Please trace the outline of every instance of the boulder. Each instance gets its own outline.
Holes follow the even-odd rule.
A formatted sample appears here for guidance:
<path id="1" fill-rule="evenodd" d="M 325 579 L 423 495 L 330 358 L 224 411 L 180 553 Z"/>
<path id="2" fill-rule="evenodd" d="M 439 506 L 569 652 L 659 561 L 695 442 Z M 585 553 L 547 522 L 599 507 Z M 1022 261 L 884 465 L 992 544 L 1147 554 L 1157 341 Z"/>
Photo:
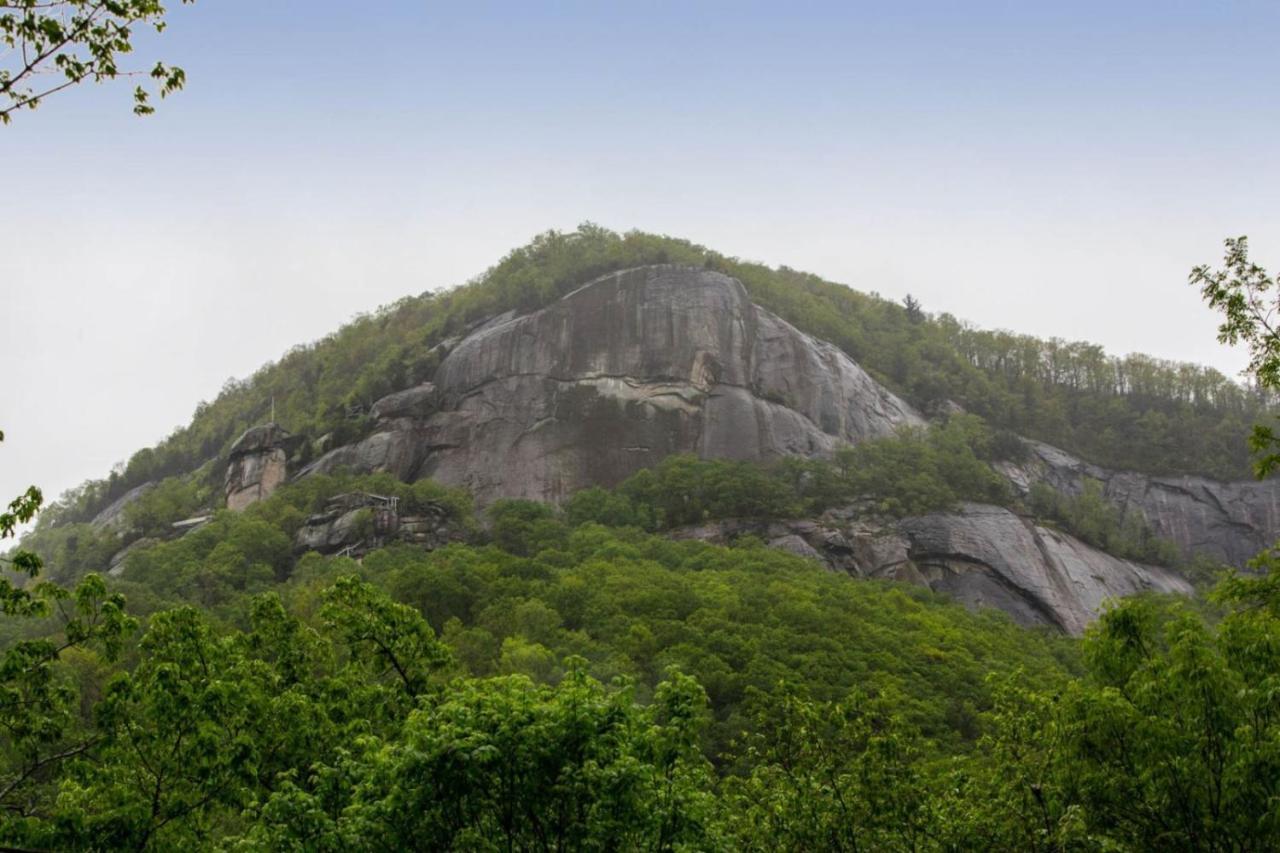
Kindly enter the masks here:
<path id="1" fill-rule="evenodd" d="M 412 388 L 385 396 L 374 403 L 370 411 L 370 416 L 379 421 L 401 418 L 420 418 L 428 416 L 436 410 L 435 384 L 426 382 Z"/>
<path id="2" fill-rule="evenodd" d="M 231 447 L 229 454 L 232 459 L 251 454 L 270 451 L 286 445 L 292 437 L 290 433 L 274 422 L 253 426 L 244 432 Z"/>
<path id="3" fill-rule="evenodd" d="M 466 531 L 453 521 L 448 509 L 439 504 L 428 504 L 410 513 L 401 514 L 397 502 L 385 497 L 357 492 L 332 497 L 326 505 L 325 512 L 311 516 L 295 534 L 294 552 L 316 551 L 327 554 L 346 552 L 358 556 L 371 549 L 398 542 L 414 544 L 429 551 L 466 538 Z M 361 513 L 373 513 L 368 524 L 361 524 Z"/>
<path id="4" fill-rule="evenodd" d="M 357 531 L 361 509 L 353 509 L 342 513 L 311 517 L 297 532 L 294 543 L 295 551 L 301 552 L 311 550 L 323 553 L 335 553 L 349 546 L 356 547 L 363 543 L 363 538 Z"/>
<path id="5" fill-rule="evenodd" d="M 315 474 L 327 474 L 345 470 L 358 473 L 389 472 L 406 482 L 414 479 L 424 456 L 429 451 L 419 430 L 401 421 L 397 426 L 377 432 L 355 443 L 335 448 L 303 468 L 299 473 L 299 477 Z"/>
<path id="6" fill-rule="evenodd" d="M 822 562 L 821 554 L 805 539 L 797 533 L 791 533 L 769 540 L 766 544 L 772 548 L 789 552 L 797 556 Z"/>

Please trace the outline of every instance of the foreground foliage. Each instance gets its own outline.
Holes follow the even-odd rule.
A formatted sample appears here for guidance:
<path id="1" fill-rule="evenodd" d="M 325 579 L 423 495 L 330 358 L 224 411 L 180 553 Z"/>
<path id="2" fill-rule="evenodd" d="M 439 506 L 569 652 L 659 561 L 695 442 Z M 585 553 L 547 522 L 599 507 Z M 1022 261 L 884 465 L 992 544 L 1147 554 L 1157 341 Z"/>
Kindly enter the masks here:
<path id="1" fill-rule="evenodd" d="M 964 631 L 937 641 L 945 646 L 1006 637 L 1025 646 L 1046 641 L 996 618 L 979 619 L 939 602 L 893 613 L 901 659 L 945 655 L 922 679 L 893 668 L 889 652 L 838 626 L 786 624 L 799 590 L 772 585 L 776 598 L 751 603 L 769 644 L 810 644 L 823 633 L 855 646 L 874 668 L 832 685 L 828 680 L 855 662 L 839 661 L 831 672 L 807 670 L 836 650 L 805 647 L 803 657 L 744 686 L 727 741 L 714 736 L 727 701 L 699 684 L 724 687 L 697 654 L 702 610 L 684 616 L 691 634 L 658 674 L 600 679 L 594 626 L 540 636 L 561 647 L 572 633 L 593 657 L 528 654 L 553 602 L 566 600 L 564 584 L 541 586 L 542 599 L 526 597 L 503 617 L 523 626 L 502 643 L 497 675 L 469 674 L 475 639 L 455 616 L 439 638 L 416 606 L 399 602 L 376 584 L 339 574 L 313 598 L 306 583 L 250 598 L 244 628 L 226 628 L 189 606 L 154 613 L 125 666 L 109 666 L 110 651 L 52 655 L 49 672 L 73 700 L 49 722 L 80 733 L 78 743 L 32 773 L 10 773 L 0 843 L 41 849 L 383 849 L 1109 850 L 1272 850 L 1280 820 L 1280 611 L 1251 585 L 1222 587 L 1223 619 L 1212 625 L 1181 603 L 1138 599 L 1113 606 L 1083 640 L 1084 677 L 1043 680 L 1053 665 L 1001 647 L 1022 666 L 1000 667 L 995 654 L 953 681 L 945 676 L 961 659 L 910 635 L 913 620 L 942 618 Z M 928 711 L 966 681 L 975 686 L 975 713 L 962 737 Z M 500 585 L 550 571 L 511 555 Z M 623 611 L 628 601 L 598 565 L 590 580 Z M 636 639 L 663 620 L 653 611 L 629 620 L 625 635 Z M 844 581 L 880 607 L 902 592 Z M 579 530 L 615 553 L 633 546 L 596 527 Z M 450 585 L 418 570 L 414 586 L 426 600 Z M 677 571 L 728 592 L 712 565 Z M 699 556 L 751 561 L 753 555 L 706 547 Z M 394 590 L 397 571 L 386 565 L 369 573 Z M 8 689 L 0 697 L 8 720 L 21 701 Z M 442 566 L 464 559 L 458 552 L 430 556 Z M 816 568 L 796 566 L 789 574 L 830 577 Z M 623 564 L 617 576 L 646 572 L 640 563 Z M 600 639 L 617 653 L 636 641 Z M 770 651 L 756 647 L 746 672 Z"/>
<path id="2" fill-rule="evenodd" d="M 425 849 L 1066 850 L 1269 849 L 1280 819 L 1280 607 L 1274 573 L 1224 582 L 1214 622 L 1189 605 L 1155 599 L 1128 600 L 1109 611 L 1082 642 L 1017 627 L 999 612 L 970 613 L 919 588 L 850 580 L 747 539 L 729 548 L 647 534 L 634 521 L 671 519 L 659 499 L 676 482 L 693 491 L 706 482 L 745 499 L 762 484 L 815 484 L 817 476 L 676 459 L 654 473 L 657 487 L 621 489 L 629 527 L 612 527 L 517 500 L 493 508 L 492 544 L 382 548 L 362 560 L 291 554 L 289 531 L 333 493 L 370 483 L 340 476 L 288 487 L 242 514 L 221 513 L 201 531 L 132 554 L 114 593 L 91 573 L 72 596 L 53 585 L 13 592 L 75 604 L 70 621 L 49 623 L 46 608 L 29 608 L 31 637 L 11 640 L 0 699 L 7 731 L 0 843 L 32 849 Z M 404 488 L 403 500 L 452 501 L 457 522 L 469 523 L 469 506 L 456 495 L 421 484 Z M 125 614 L 121 592 L 129 592 L 146 627 Z M 787 502 L 813 499 L 813 493 L 782 489 Z"/>

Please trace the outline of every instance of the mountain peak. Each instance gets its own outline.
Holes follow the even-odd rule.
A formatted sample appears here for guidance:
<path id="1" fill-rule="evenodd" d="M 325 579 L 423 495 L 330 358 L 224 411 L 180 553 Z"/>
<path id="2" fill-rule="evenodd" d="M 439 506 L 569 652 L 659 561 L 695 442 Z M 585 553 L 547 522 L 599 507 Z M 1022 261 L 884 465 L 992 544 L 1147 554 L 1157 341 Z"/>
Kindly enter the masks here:
<path id="1" fill-rule="evenodd" d="M 481 325 L 448 351 L 434 377 L 435 410 L 415 417 L 380 401 L 373 410 L 385 413 L 373 435 L 325 454 L 307 469 L 309 473 L 349 468 L 359 471 L 387 470 L 408 481 L 425 477 L 470 488 L 482 504 L 505 496 L 560 501 L 588 485 L 610 486 L 674 453 L 695 453 L 705 458 L 764 460 L 789 455 L 828 456 L 837 445 L 892 434 L 899 426 L 925 423 L 912 406 L 879 384 L 838 348 L 803 333 L 750 300 L 742 283 L 726 274 L 685 265 L 646 265 L 608 274 L 531 313 Z"/>

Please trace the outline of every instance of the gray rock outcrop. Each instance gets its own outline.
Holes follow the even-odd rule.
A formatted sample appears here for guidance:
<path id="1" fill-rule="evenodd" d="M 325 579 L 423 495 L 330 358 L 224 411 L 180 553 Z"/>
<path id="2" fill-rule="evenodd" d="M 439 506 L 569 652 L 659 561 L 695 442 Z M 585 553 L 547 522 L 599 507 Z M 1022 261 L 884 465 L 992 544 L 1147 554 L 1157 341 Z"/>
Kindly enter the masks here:
<path id="1" fill-rule="evenodd" d="M 125 509 L 157 485 L 153 482 L 146 482 L 129 490 L 115 500 L 102 510 L 89 523 L 96 528 L 121 530 L 125 524 Z"/>
<path id="2" fill-rule="evenodd" d="M 896 521 L 860 519 L 857 512 L 831 511 L 816 520 L 771 522 L 723 521 L 676 530 L 673 536 L 725 543 L 747 533 L 759 537 L 770 546 L 821 561 L 831 569 L 864 578 L 881 578 L 915 583 L 949 595 L 968 606 L 1000 608 L 1024 625 L 1049 625 L 1074 635 L 1082 633 L 1106 600 L 1145 591 L 1191 594 L 1191 584 L 1168 570 L 1115 558 L 1063 533 L 1035 524 L 1001 507 L 966 502 L 953 513 L 936 513 Z"/>
<path id="3" fill-rule="evenodd" d="M 824 456 L 842 444 L 891 434 L 900 427 L 925 423 L 912 407 L 880 385 L 838 348 L 803 333 L 750 300 L 741 282 L 717 272 L 663 264 L 617 272 L 588 283 L 543 309 L 523 316 L 510 312 L 488 319 L 437 350 L 442 359 L 431 381 L 384 397 L 369 410 L 375 431 L 361 441 L 329 450 L 301 473 L 389 471 L 406 482 L 426 478 L 469 489 L 481 506 L 507 496 L 559 502 L 588 485 L 610 486 L 674 453 L 693 453 L 706 458 L 765 460 L 787 455 Z M 970 604 L 998 606 L 1022 622 L 1053 625 L 1078 634 L 1108 598 L 1147 589 L 1189 593 L 1187 583 L 1169 571 L 1120 560 L 1001 508 L 969 504 L 958 513 L 929 515 L 894 523 L 868 521 L 865 512 L 828 513 L 818 520 L 776 523 L 756 532 L 772 544 L 858 576 L 892 578 L 926 585 Z M 1113 504 L 1142 513 L 1157 533 L 1178 543 L 1188 555 L 1199 552 L 1239 565 L 1280 535 L 1280 483 L 1218 483 L 1197 477 L 1154 477 L 1099 469 L 1047 445 L 1029 442 L 1030 459 L 1001 469 L 1024 494 L 1038 480 L 1066 493 L 1080 493 L 1087 478 L 1098 479 Z M 350 546 L 356 516 L 347 511 L 309 527 L 300 546 L 328 550 Z M 735 535 L 722 524 L 691 534 L 712 538 Z"/>
<path id="4" fill-rule="evenodd" d="M 477 328 L 450 350 L 437 371 L 432 388 L 413 389 L 378 402 L 379 430 L 359 443 L 335 449 L 308 467 L 307 472 L 387 470 L 408 481 L 424 477 L 470 488 L 481 505 L 503 496 L 559 501 L 588 485 L 610 486 L 672 454 L 688 452 L 714 458 L 765 459 L 791 454 L 819 455 L 831 452 L 837 444 L 891 434 L 899 425 L 924 423 L 909 405 L 882 387 L 834 345 L 811 338 L 752 302 L 739 281 L 704 269 L 666 265 L 626 270 L 594 280 L 542 310 L 524 316 L 502 315 Z"/>
<path id="5" fill-rule="evenodd" d="M 267 497 L 286 480 L 288 453 L 293 437 L 275 422 L 249 428 L 232 446 L 225 481 L 226 505 L 233 511 L 239 511 L 251 504 Z"/>
<path id="6" fill-rule="evenodd" d="M 1100 482 L 1105 497 L 1119 508 L 1140 512 L 1158 535 L 1174 542 L 1189 556 L 1199 553 L 1241 568 L 1245 562 L 1280 538 L 1280 480 L 1222 482 L 1195 476 L 1152 476 L 1139 473 L 1112 471 L 1083 461 L 1059 449 L 1040 442 L 1028 441 L 1029 459 L 1017 465 L 1002 465 L 1002 470 L 1024 494 L 1039 480 L 1066 494 L 1080 494 L 1087 478 Z"/>
<path id="7" fill-rule="evenodd" d="M 335 496 L 329 500 L 324 512 L 310 516 L 294 537 L 294 552 L 316 551 L 325 554 L 338 553 L 359 556 L 372 549 L 397 542 L 411 544 L 430 550 L 467 539 L 467 531 L 454 520 L 446 507 L 432 503 L 423 505 L 410 512 L 402 512 L 397 501 L 381 496 L 358 492 Z"/>
<path id="8" fill-rule="evenodd" d="M 906 520 L 898 528 L 910 544 L 910 556 L 932 590 L 944 592 L 971 606 L 996 606 L 1023 623 L 1046 622 L 1077 636 L 1096 617 L 1104 601 L 1148 590 L 1169 593 L 1192 594 L 1191 585 L 1168 570 L 1122 560 L 1091 547 L 1069 535 L 1031 523 L 1000 507 L 965 503 L 957 513 L 939 513 Z"/>
<path id="9" fill-rule="evenodd" d="M 127 564 L 128 557 L 135 552 L 147 549 L 161 542 L 161 540 L 154 538 L 140 538 L 115 553 L 109 560 L 107 571 L 107 576 L 118 577 L 122 575 Z"/>
<path id="10" fill-rule="evenodd" d="M 436 409 L 436 396 L 434 383 L 426 382 L 412 388 L 391 394 L 376 401 L 370 409 L 370 416 L 378 421 L 430 416 Z"/>

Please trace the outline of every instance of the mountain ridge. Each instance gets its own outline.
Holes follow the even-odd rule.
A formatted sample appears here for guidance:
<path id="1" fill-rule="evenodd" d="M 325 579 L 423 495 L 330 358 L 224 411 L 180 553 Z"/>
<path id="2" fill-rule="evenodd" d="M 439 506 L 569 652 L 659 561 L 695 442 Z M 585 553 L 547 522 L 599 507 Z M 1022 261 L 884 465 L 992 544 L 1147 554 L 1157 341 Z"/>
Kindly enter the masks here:
<path id="1" fill-rule="evenodd" d="M 467 490 L 482 507 L 510 497 L 564 504 L 583 489 L 617 487 L 633 475 L 678 455 L 769 464 L 792 458 L 833 460 L 840 447 L 885 439 L 963 414 L 966 406 L 935 389 L 924 396 L 924 410 L 893 391 L 841 347 L 799 327 L 755 300 L 779 281 L 748 287 L 711 255 L 700 264 L 668 259 L 611 270 L 581 281 L 581 258 L 558 275 L 539 279 L 487 307 L 517 306 L 486 315 L 446 305 L 415 328 L 394 311 L 383 316 L 411 346 L 413 370 L 396 370 L 375 346 L 359 376 L 379 376 L 375 385 L 356 383 L 346 400 L 378 388 L 380 396 L 353 404 L 322 434 L 291 434 L 276 423 L 254 426 L 198 466 L 137 484 L 92 515 L 94 529 L 116 531 L 119 546 L 130 547 L 140 535 L 136 507 L 146 503 L 150 536 L 166 537 L 169 524 L 190 516 L 194 526 L 218 505 L 241 511 L 289 479 L 336 472 L 389 473 L 402 483 L 428 479 Z M 1116 472 L 1000 427 L 992 438 L 969 436 L 1006 482 L 955 494 L 976 506 L 1011 486 L 1010 500 L 1032 503 L 1035 483 L 1047 484 L 1067 502 L 1080 499 L 1098 482 L 1102 497 L 1145 540 L 1153 534 L 1168 538 L 1187 560 L 1199 552 L 1237 565 L 1280 533 L 1280 494 L 1274 486 Z M 1008 572 L 976 553 L 1010 541 L 1001 510 L 956 553 L 910 544 L 916 553 L 909 579 L 973 604 L 994 603 L 1023 622 L 1045 622 L 1078 634 L 1108 594 L 1154 589 L 1189 592 L 1188 584 L 1164 569 L 1111 557 L 1104 538 L 1090 544 L 1071 536 L 1068 548 L 1087 568 L 1072 581 L 1073 563 L 1020 546 Z M 881 363 L 933 348 L 945 323 L 847 291 L 848 307 L 883 312 L 904 336 Z M 366 541 L 359 503 L 310 531 L 311 540 L 347 552 Z M 854 564 L 816 545 L 793 531 L 784 543 L 857 576 L 886 576 L 887 566 Z M 906 513 L 933 512 L 951 532 L 974 527 L 972 510 L 938 513 L 947 500 L 935 498 Z M 311 394 L 337 380 L 314 363 L 300 374 Z M 575 251 L 595 240 L 619 239 L 605 232 L 554 244 Z M 905 535 L 913 529 L 905 521 L 882 525 L 875 535 Z M 426 537 L 433 542 L 453 542 L 455 532 L 442 527 Z M 109 563 L 122 572 L 127 562 L 117 554 Z M 296 408 L 295 397 L 284 397 L 286 412 Z M 909 466 L 892 476 L 917 476 Z M 464 288 L 461 295 L 489 292 Z"/>
<path id="2" fill-rule="evenodd" d="M 709 458 L 762 459 L 833 452 L 836 442 L 890 434 L 900 425 L 925 423 L 913 408 L 871 379 L 857 364 L 829 344 L 815 340 L 750 302 L 740 283 L 722 274 L 675 265 L 654 265 L 609 274 L 530 314 L 487 324 L 458 343 L 443 358 L 435 378 L 436 409 L 424 419 L 391 418 L 356 446 L 331 450 L 306 469 L 319 474 L 349 466 L 357 471 L 390 470 L 403 480 L 431 477 L 449 485 L 467 487 L 483 505 L 503 496 L 559 501 L 588 486 L 611 486 L 668 455 L 692 451 Z M 592 438 L 604 434 L 608 442 L 592 444 Z"/>
<path id="3" fill-rule="evenodd" d="M 227 507 L 241 510 L 291 479 L 336 473 L 389 474 L 402 483 L 426 480 L 467 490 L 482 507 L 510 497 L 561 504 L 584 489 L 617 486 L 632 476 L 678 454 L 759 463 L 794 458 L 833 459 L 839 447 L 922 429 L 927 421 L 836 347 L 802 332 L 751 301 L 742 283 L 717 271 L 664 263 L 608 273 L 527 314 L 505 313 L 476 324 L 468 333 L 436 346 L 441 358 L 430 382 L 395 391 L 370 406 L 375 431 L 300 466 L 299 439 L 273 424 L 251 428 L 230 451 L 224 489 Z M 997 606 L 1024 624 L 1047 624 L 1078 635 L 1109 597 L 1150 590 L 1191 594 L 1191 585 L 1167 569 L 1135 563 L 996 507 L 972 502 L 894 522 L 876 522 L 881 513 L 845 510 L 775 528 L 746 525 L 738 534 L 764 529 L 770 543 L 859 577 L 891 577 L 915 582 L 974 606 Z M 1019 440 L 1024 458 L 992 461 L 1025 500 L 1033 482 L 1049 483 L 1066 496 L 1079 496 L 1091 481 L 1103 482 L 1105 498 L 1151 523 L 1189 558 L 1201 550 L 1228 561 L 1280 532 L 1280 489 L 1271 484 L 1200 484 L 1199 493 L 1184 490 L 1181 501 L 1143 501 L 1160 479 L 1107 471 L 1046 444 Z M 368 547 L 366 514 L 384 507 L 376 495 L 307 522 L 294 539 L 299 552 L 321 547 L 330 553 Z M 454 541 L 455 530 L 413 517 L 404 522 L 432 544 Z M 731 525 L 721 521 L 699 532 L 671 534 L 723 541 Z M 901 556 L 887 562 L 873 557 L 887 548 Z M 392 506 L 387 530 L 401 524 Z"/>
<path id="4" fill-rule="evenodd" d="M 1140 356 L 1110 357 L 1093 345 L 976 329 L 948 315 L 930 315 L 783 267 L 773 269 L 727 257 L 689 241 L 632 231 L 622 235 L 587 223 L 572 233 L 546 232 L 463 287 L 404 299 L 355 320 L 317 342 L 296 347 L 246 380 L 229 381 L 215 401 L 199 405 L 191 422 L 154 447 L 142 449 L 104 479 L 86 482 L 45 510 L 45 524 L 85 522 L 132 487 L 191 472 L 222 457 L 241 432 L 266 420 L 274 399 L 281 423 L 312 440 L 333 432 L 342 444 L 366 429 L 358 415 L 390 392 L 426 381 L 439 363 L 435 346 L 505 312 L 529 313 L 605 272 L 654 263 L 680 262 L 722 271 L 743 281 L 753 300 L 806 333 L 833 344 L 919 408 L 956 400 L 994 425 L 1060 446 L 1098 465 L 1153 473 L 1196 473 L 1227 481 L 1248 476 L 1250 460 L 1242 438 L 1271 401 L 1256 389 L 1242 387 L 1212 369 Z M 209 483 L 221 482 L 222 470 L 209 470 Z"/>

